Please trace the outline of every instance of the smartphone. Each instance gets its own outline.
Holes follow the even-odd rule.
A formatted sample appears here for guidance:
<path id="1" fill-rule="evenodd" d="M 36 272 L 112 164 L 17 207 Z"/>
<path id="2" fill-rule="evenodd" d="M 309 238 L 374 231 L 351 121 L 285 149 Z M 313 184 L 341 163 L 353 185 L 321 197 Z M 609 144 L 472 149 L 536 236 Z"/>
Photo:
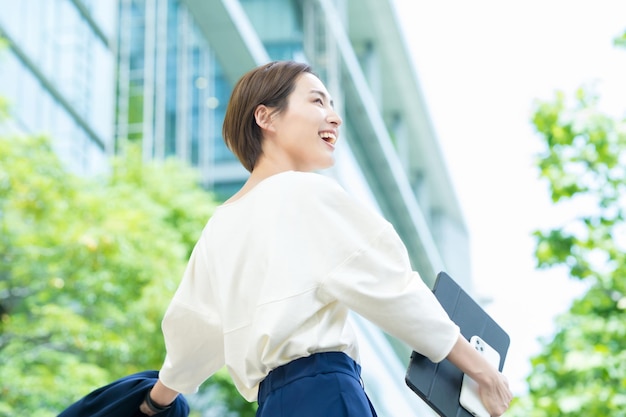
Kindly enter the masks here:
<path id="1" fill-rule="evenodd" d="M 489 413 L 484 406 L 478 393 L 478 384 L 470 377 L 464 374 L 461 389 L 459 401 L 462 407 L 466 409 L 471 414 L 476 417 L 490 417 Z M 470 338 L 470 344 L 491 364 L 497 369 L 499 368 L 500 358 L 500 354 L 480 337 L 475 335 Z"/>

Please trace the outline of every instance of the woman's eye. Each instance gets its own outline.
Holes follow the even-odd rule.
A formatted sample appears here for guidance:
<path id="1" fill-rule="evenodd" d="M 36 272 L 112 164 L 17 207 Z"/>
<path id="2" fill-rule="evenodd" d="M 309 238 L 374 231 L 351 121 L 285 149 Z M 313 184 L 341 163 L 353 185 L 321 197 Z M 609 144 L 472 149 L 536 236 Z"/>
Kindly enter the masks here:
<path id="1" fill-rule="evenodd" d="M 323 105 L 323 100 L 321 98 L 317 98 L 316 100 L 315 98 L 315 102 L 320 104 Z"/>

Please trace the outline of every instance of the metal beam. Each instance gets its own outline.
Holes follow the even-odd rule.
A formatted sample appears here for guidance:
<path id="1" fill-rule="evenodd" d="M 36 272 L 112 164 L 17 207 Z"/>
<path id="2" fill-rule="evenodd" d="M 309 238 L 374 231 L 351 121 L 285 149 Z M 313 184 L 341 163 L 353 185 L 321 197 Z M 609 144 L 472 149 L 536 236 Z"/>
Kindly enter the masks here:
<path id="1" fill-rule="evenodd" d="M 229 82 L 233 84 L 247 71 L 259 65 L 269 62 L 270 58 L 241 5 L 237 0 L 183 0 L 194 17 L 195 22 L 203 33 L 215 54 Z"/>

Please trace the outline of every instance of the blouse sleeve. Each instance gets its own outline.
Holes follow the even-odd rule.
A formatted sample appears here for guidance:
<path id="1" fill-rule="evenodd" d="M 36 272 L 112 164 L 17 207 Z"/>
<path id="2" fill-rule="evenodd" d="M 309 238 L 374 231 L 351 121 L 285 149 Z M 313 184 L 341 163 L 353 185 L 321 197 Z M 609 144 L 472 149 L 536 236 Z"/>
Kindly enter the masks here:
<path id="1" fill-rule="evenodd" d="M 317 236 L 326 234 L 336 241 L 331 247 L 341 247 L 342 254 L 327 271 L 321 282 L 321 291 L 329 303 L 336 300 L 375 324 L 391 335 L 407 343 L 411 348 L 438 363 L 448 355 L 458 338 L 459 328 L 450 318 L 416 271 L 412 270 L 406 248 L 391 224 L 385 220 L 377 213 L 352 198 L 339 185 L 326 187 L 326 191 L 309 209 L 311 218 L 316 218 L 315 227 Z"/>
<path id="2" fill-rule="evenodd" d="M 203 235 L 194 248 L 181 282 L 165 314 L 162 325 L 167 354 L 159 375 L 163 385 L 182 393 L 194 393 L 203 382 L 224 365 L 223 336 L 219 311 L 208 277 L 210 273 L 204 254 L 205 241 Z"/>
<path id="3" fill-rule="evenodd" d="M 404 245 L 390 226 L 377 237 L 331 272 L 326 279 L 323 287 L 328 296 L 341 302 L 357 313 L 380 327 L 391 335 L 404 341 L 414 350 L 426 356 L 434 362 L 439 362 L 448 355 L 458 338 L 459 328 L 451 320 L 436 298 L 417 273 L 411 269 Z"/>

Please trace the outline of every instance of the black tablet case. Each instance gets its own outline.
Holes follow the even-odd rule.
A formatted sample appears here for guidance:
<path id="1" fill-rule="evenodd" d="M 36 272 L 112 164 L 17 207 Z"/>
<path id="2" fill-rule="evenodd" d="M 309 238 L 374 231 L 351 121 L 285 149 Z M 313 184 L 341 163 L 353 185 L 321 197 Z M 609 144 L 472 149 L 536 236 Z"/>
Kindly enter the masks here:
<path id="1" fill-rule="evenodd" d="M 405 379 L 407 385 L 435 411 L 442 417 L 472 417 L 472 415 L 460 405 L 459 400 L 463 374 L 457 367 L 447 360 L 436 364 L 417 352 L 412 352 Z M 434 294 L 450 317 L 460 328 L 462 335 L 469 340 L 471 336 L 477 335 L 499 352 L 500 356 L 499 370 L 502 370 L 510 342 L 508 334 L 445 272 L 440 272 L 437 276 L 433 290 Z"/>

